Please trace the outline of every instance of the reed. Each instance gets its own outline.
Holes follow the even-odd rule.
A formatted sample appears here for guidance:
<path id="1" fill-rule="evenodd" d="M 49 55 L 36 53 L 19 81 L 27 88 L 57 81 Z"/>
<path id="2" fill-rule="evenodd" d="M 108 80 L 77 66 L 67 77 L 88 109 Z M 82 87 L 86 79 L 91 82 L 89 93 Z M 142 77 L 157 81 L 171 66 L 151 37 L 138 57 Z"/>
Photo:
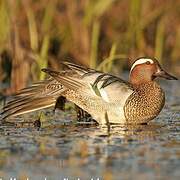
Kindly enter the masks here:
<path id="1" fill-rule="evenodd" d="M 33 11 L 30 7 L 29 4 L 24 2 L 24 6 L 26 11 L 27 16 L 27 20 L 29 28 L 29 32 L 30 46 L 32 50 L 32 51 L 37 52 L 38 50 L 38 35 L 37 24 Z"/>
<path id="2" fill-rule="evenodd" d="M 7 83 L 7 79 L 11 79 L 11 86 L 15 88 L 12 92 L 23 87 L 30 81 L 44 80 L 46 74 L 41 72 L 41 68 L 49 67 L 58 69 L 59 65 L 59 61 L 70 59 L 75 62 L 79 63 L 108 72 L 112 70 L 115 61 L 121 61 L 118 63 L 119 69 L 124 70 L 131 62 L 129 59 L 133 59 L 142 56 L 154 56 L 166 64 L 168 58 L 168 64 L 175 67 L 179 59 L 179 46 L 180 30 L 178 21 L 180 4 L 178 1 L 159 1 L 153 0 L 149 1 L 133 0 L 129 1 L 101 0 L 73 1 L 69 2 L 64 0 L 60 1 L 54 0 L 41 0 L 37 1 L 29 0 L 24 1 L 20 0 L 0 0 L 0 51 L 1 55 L 0 62 L 0 73 L 2 74 L 0 81 Z M 11 75 L 3 65 L 7 62 L 11 62 Z M 8 56 L 3 55 L 4 52 L 9 52 Z M 128 59 L 124 61 L 121 59 Z"/>
<path id="3" fill-rule="evenodd" d="M 155 47 L 155 56 L 160 62 L 161 63 L 162 63 L 163 49 L 164 49 L 163 44 L 164 46 L 164 34 L 165 30 L 164 21 L 162 18 L 161 22 L 160 20 L 157 26 L 156 34 Z"/>
<path id="4" fill-rule="evenodd" d="M 5 44 L 9 36 L 10 30 L 10 21 L 9 17 L 8 13 L 9 15 L 8 5 L 6 1 L 2 0 L 0 0 L 0 52 L 2 52 L 4 48 L 4 44 Z"/>
<path id="5" fill-rule="evenodd" d="M 90 63 L 90 67 L 92 68 L 96 68 L 98 59 L 98 49 L 99 39 L 100 27 L 100 23 L 97 21 L 96 20 L 93 24 L 92 36 L 91 47 Z"/>
<path id="6" fill-rule="evenodd" d="M 179 48 L 180 50 L 180 24 L 177 28 L 177 33 L 176 34 L 174 48 L 173 49 L 171 58 L 173 63 L 175 63 L 179 61 L 180 57 Z"/>

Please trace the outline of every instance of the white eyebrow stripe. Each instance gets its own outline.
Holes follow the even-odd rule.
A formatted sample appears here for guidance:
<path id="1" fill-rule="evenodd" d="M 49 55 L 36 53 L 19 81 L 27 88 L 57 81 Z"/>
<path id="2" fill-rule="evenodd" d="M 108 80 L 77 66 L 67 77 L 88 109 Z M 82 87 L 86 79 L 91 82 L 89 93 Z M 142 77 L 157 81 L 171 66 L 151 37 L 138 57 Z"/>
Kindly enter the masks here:
<path id="1" fill-rule="evenodd" d="M 138 59 L 132 66 L 130 72 L 133 70 L 136 65 L 142 64 L 148 62 L 150 62 L 152 64 L 155 62 L 151 59 L 147 58 L 140 58 L 142 59 Z"/>

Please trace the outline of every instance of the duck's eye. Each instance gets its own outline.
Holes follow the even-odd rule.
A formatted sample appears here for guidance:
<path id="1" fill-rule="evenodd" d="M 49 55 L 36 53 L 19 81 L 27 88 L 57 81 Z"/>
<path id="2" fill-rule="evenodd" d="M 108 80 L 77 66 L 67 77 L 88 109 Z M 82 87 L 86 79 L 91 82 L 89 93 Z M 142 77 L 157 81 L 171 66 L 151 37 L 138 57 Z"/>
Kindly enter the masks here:
<path id="1" fill-rule="evenodd" d="M 148 61 L 145 63 L 148 65 L 152 64 Z"/>

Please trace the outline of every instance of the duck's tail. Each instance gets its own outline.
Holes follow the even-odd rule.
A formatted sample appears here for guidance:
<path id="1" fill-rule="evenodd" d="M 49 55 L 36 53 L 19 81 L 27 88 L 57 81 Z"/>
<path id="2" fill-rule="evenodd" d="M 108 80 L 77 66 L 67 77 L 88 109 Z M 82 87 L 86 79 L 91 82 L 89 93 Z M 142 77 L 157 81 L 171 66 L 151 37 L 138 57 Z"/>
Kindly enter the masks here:
<path id="1" fill-rule="evenodd" d="M 31 112 L 45 108 L 55 106 L 57 98 L 59 97 L 64 90 L 64 87 L 60 84 L 54 79 L 51 78 L 44 81 L 39 82 L 34 84 L 30 87 L 20 90 L 21 91 L 14 96 L 12 98 L 3 108 L 1 114 L 2 119 L 5 119 L 9 117 L 24 114 L 28 112 Z"/>

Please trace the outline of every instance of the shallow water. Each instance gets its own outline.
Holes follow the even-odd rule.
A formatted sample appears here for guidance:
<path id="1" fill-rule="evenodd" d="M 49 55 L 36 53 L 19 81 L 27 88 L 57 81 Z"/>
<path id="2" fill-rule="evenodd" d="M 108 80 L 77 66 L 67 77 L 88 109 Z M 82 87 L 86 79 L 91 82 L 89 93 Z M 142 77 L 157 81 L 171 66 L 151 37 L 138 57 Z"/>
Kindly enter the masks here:
<path id="1" fill-rule="evenodd" d="M 110 131 L 106 128 L 94 126 L 77 125 L 68 121 L 74 118 L 73 112 L 67 112 L 60 115 L 60 112 L 54 116 L 49 115 L 53 119 L 50 123 L 44 121 L 42 128 L 38 129 L 29 125 L 29 123 L 23 124 L 21 123 L 1 125 L 0 128 L 0 178 L 7 179 L 11 177 L 19 179 L 43 179 L 52 180 L 68 178 L 69 180 L 84 179 L 123 179 L 180 179 L 180 119 L 180 81 L 163 81 L 161 83 L 166 93 L 166 104 L 160 115 L 148 125 L 139 126 L 117 127 L 111 127 Z M 22 120 L 28 122 L 32 121 L 35 118 L 31 115 L 26 115 L 21 118 L 13 118 L 12 120 L 17 122 Z M 63 124 L 64 119 L 67 123 Z"/>

